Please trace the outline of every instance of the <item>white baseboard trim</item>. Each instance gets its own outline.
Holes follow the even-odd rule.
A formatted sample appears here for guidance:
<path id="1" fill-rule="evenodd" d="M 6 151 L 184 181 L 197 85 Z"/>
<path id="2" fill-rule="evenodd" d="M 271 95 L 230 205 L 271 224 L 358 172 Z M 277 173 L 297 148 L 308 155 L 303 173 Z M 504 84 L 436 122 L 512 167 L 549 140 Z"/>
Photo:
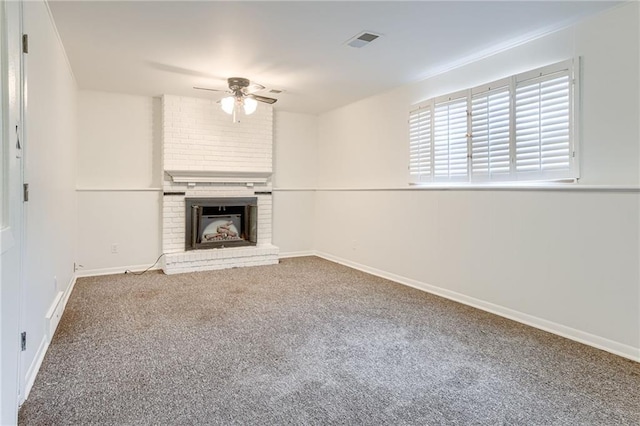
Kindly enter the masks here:
<path id="1" fill-rule="evenodd" d="M 640 363 L 640 349 L 585 332 L 550 321 L 465 295 L 381 270 L 354 262 L 323 252 L 315 252 L 316 256 L 383 278 L 439 296 L 457 302 L 543 330 L 629 359 Z"/>
<path id="2" fill-rule="evenodd" d="M 77 281 L 77 276 L 75 273 L 71 280 L 64 293 L 63 300 L 63 312 L 66 307 L 66 305 L 74 288 Z"/>
<path id="3" fill-rule="evenodd" d="M 23 394 L 23 400 L 19 403 L 26 401 L 32 388 L 40 368 L 45 356 L 47 350 L 49 346 L 49 341 L 45 333 L 40 343 L 35 356 L 26 374 L 25 387 Z"/>
<path id="4" fill-rule="evenodd" d="M 62 302 L 64 298 L 64 292 L 60 291 L 56 296 L 47 313 L 45 317 L 45 327 L 47 331 L 47 338 L 51 341 L 54 335 L 62 315 L 64 308 L 64 306 Z"/>
<path id="5" fill-rule="evenodd" d="M 145 270 L 150 267 L 148 263 L 143 265 L 135 265 L 123 266 L 104 268 L 81 270 L 77 272 L 77 277 L 86 277 L 107 275 L 124 274 L 125 270 L 129 270 L 135 272 L 140 272 Z M 160 262 L 148 270 L 151 270 L 149 271 L 162 269 L 161 261 Z"/>
<path id="6" fill-rule="evenodd" d="M 67 286 L 64 292 L 59 292 L 57 296 L 55 297 L 45 318 L 48 332 L 48 340 L 51 341 L 54 335 L 60 320 L 66 307 L 68 301 L 78 278 L 74 275 Z"/>
<path id="7" fill-rule="evenodd" d="M 77 280 L 75 273 L 71 279 L 64 292 L 60 292 L 55 298 L 45 318 L 46 332 L 41 341 L 33 361 L 29 367 L 26 374 L 24 392 L 22 392 L 22 400 L 18 403 L 22 404 L 28 397 L 50 344 L 60 319 L 63 313 Z"/>
<path id="8" fill-rule="evenodd" d="M 291 258 L 300 257 L 315 256 L 317 252 L 310 250 L 308 251 L 303 251 L 291 252 L 279 253 L 279 258 L 283 259 L 284 258 Z"/>

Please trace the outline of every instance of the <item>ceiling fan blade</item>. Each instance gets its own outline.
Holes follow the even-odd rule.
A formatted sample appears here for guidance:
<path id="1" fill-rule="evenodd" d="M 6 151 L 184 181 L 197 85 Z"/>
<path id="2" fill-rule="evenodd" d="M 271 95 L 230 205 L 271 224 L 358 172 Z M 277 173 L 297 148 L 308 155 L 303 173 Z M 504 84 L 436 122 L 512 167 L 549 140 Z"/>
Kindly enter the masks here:
<path id="1" fill-rule="evenodd" d="M 202 90 L 211 91 L 222 92 L 226 92 L 227 90 L 220 89 L 216 89 L 200 87 L 195 87 L 194 85 L 193 89 Z"/>
<path id="2" fill-rule="evenodd" d="M 248 94 L 246 95 L 251 94 L 265 89 L 265 86 L 255 83 L 251 83 L 250 85 L 244 88 L 243 89 L 243 93 Z"/>
<path id="3" fill-rule="evenodd" d="M 273 104 L 278 101 L 276 100 L 278 99 L 273 98 L 256 95 L 255 95 L 252 94 L 247 96 L 250 97 L 258 101 L 263 102 L 269 104 Z"/>

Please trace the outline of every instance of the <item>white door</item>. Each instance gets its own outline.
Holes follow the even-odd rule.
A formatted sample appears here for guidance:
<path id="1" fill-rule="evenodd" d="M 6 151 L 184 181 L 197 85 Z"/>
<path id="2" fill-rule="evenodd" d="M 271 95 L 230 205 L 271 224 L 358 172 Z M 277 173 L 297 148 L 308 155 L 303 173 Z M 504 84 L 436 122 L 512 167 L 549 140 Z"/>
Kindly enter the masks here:
<path id="1" fill-rule="evenodd" d="M 0 174 L 1 178 L 0 191 L 1 207 L 0 212 L 0 425 L 17 423 L 20 359 L 21 346 L 20 337 L 20 306 L 22 282 L 23 207 L 23 171 L 21 131 L 22 103 L 22 73 L 21 60 L 22 26 L 21 3 L 1 1 L 0 6 L 0 62 L 1 66 L 0 103 L 1 117 L 0 126 L 2 157 Z"/>

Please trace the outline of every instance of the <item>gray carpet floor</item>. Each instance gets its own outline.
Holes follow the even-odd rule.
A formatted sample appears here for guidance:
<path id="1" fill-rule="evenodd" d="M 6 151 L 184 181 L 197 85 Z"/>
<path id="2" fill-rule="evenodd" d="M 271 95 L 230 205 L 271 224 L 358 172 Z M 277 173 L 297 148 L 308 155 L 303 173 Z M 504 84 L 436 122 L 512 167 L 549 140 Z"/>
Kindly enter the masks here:
<path id="1" fill-rule="evenodd" d="M 141 276 L 119 275 L 79 279 L 29 397 L 19 412 L 20 425 L 84 424 L 245 424 L 420 425 L 469 424 L 574 425 L 579 424 L 640 425 L 640 364 L 503 318 L 314 257 L 283 260 L 279 265 L 167 276 L 155 271 Z"/>

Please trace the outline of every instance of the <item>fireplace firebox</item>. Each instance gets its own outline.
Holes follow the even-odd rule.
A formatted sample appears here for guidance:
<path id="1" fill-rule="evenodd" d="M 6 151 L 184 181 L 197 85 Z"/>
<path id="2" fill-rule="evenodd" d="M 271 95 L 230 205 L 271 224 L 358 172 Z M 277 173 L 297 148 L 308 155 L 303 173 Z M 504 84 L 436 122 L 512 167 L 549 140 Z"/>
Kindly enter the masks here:
<path id="1" fill-rule="evenodd" d="M 220 248 L 243 246 L 254 246 L 257 242 L 257 197 L 231 198 L 185 198 L 186 208 L 185 215 L 185 250 Z"/>

